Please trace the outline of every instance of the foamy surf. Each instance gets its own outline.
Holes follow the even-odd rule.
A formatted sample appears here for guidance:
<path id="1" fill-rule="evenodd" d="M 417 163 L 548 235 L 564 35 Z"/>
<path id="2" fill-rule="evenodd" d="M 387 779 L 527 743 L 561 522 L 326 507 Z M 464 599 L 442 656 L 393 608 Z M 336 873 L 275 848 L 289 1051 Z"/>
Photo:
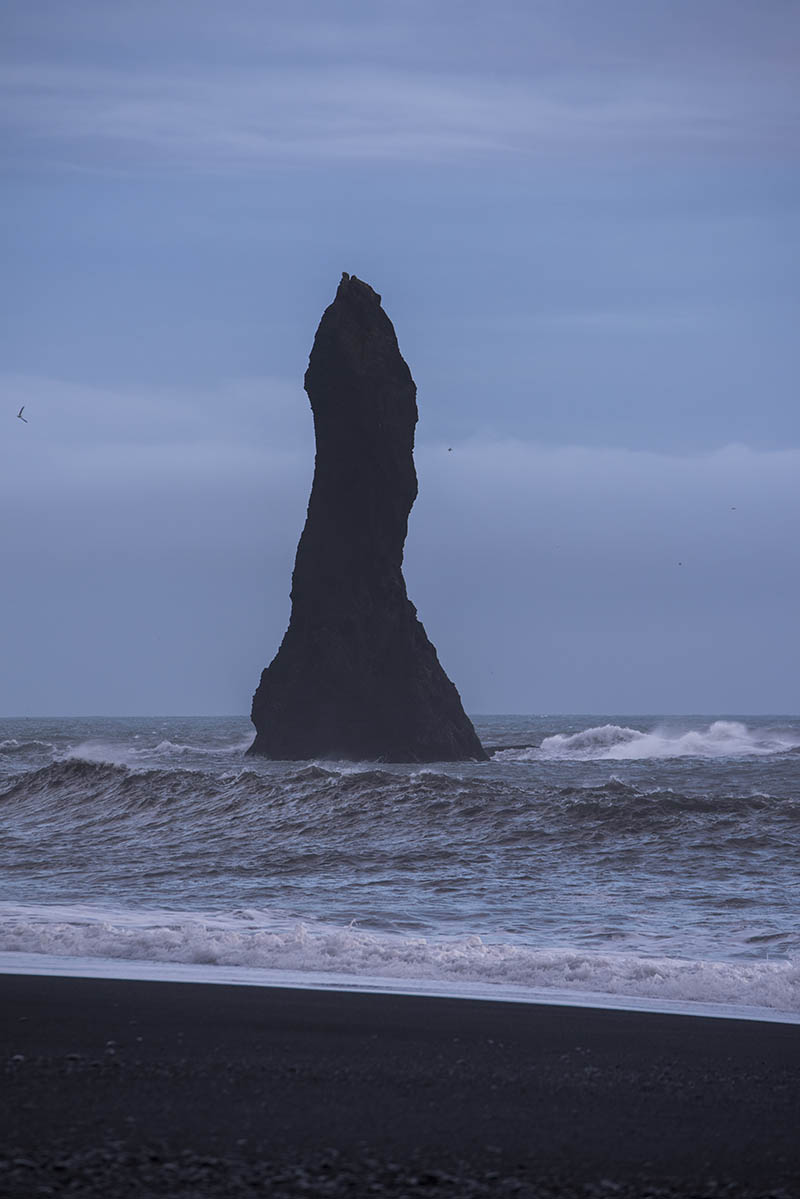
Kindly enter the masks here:
<path id="1" fill-rule="evenodd" d="M 170 765 L 177 759 L 200 759 L 212 757 L 216 759 L 221 755 L 243 756 L 254 739 L 249 735 L 229 745 L 212 746 L 175 742 L 165 738 L 152 745 L 126 745 L 100 740 L 82 742 L 74 746 L 69 745 L 57 755 L 57 760 L 74 761 L 83 761 L 133 767 L 141 766 Z"/>
<path id="2" fill-rule="evenodd" d="M 762 1009 L 800 1020 L 800 964 L 794 961 L 714 961 L 530 946 L 486 939 L 478 935 L 444 937 L 406 936 L 300 921 L 256 910 L 190 916 L 178 911 L 126 912 L 120 910 L 94 911 L 89 907 L 27 910 L 6 905 L 0 917 L 0 971 L 17 953 L 37 954 L 57 971 L 60 959 L 102 962 L 202 966 L 210 980 L 218 968 L 242 968 L 268 976 L 276 971 L 321 980 L 334 975 L 357 985 L 359 979 L 379 980 L 412 989 L 432 983 L 448 985 L 454 993 L 474 986 L 534 995 L 611 996 L 648 1001 L 662 1008 L 686 1003 Z"/>
<path id="3" fill-rule="evenodd" d="M 741 722 L 718 720 L 703 729 L 691 729 L 681 732 L 658 726 L 648 731 L 612 724 L 592 727 L 573 734 L 558 733 L 543 739 L 541 745 L 497 751 L 495 758 L 506 761 L 566 760 L 589 761 L 655 760 L 673 758 L 731 758 L 772 755 L 791 752 L 800 748 L 800 739 L 791 733 L 753 731 Z"/>
<path id="4" fill-rule="evenodd" d="M 205 967 L 200 965 L 61 956 L 51 957 L 28 953 L 0 954 L 0 973 L 106 979 L 177 982 L 224 985 L 440 997 L 596 1009 L 678 1014 L 712 1018 L 795 1024 L 800 1022 L 800 1015 L 759 1006 L 661 999 L 657 1000 L 596 992 L 578 992 L 556 989 L 538 990 L 519 986 L 461 981 L 457 984 L 431 980 L 406 981 L 376 976 L 353 976 L 330 971 L 323 974 L 244 967 Z"/>
<path id="5" fill-rule="evenodd" d="M 503 746 L 490 762 L 413 765 L 272 762 L 244 757 L 252 733 L 246 719 L 0 720 L 0 955 L 6 968 L 21 955 L 53 972 L 75 962 L 114 973 L 196 971 L 211 981 L 254 972 L 265 985 L 290 976 L 308 985 L 367 987 L 523 996 L 650 1005 L 698 1004 L 797 1014 L 800 949 L 796 912 L 796 863 L 800 854 L 800 720 L 788 718 L 678 719 L 499 717 L 477 723 L 485 743 Z"/>

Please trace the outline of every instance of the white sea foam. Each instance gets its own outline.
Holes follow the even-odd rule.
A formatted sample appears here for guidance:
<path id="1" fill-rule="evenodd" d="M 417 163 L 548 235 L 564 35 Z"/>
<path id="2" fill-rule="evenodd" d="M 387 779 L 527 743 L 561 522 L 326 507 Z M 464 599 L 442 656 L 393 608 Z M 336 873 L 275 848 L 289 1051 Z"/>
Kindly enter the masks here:
<path id="1" fill-rule="evenodd" d="M 63 753 L 64 760 L 77 760 L 131 767 L 173 765 L 175 758 L 182 759 L 191 757 L 210 758 L 224 757 L 228 755 L 241 755 L 249 748 L 253 738 L 249 735 L 229 745 L 196 745 L 163 739 L 153 746 L 134 746 L 99 740 L 87 740 L 69 748 Z"/>
<path id="2" fill-rule="evenodd" d="M 770 730 L 751 730 L 742 722 L 719 720 L 702 729 L 678 731 L 659 726 L 649 731 L 611 724 L 594 727 L 572 734 L 557 734 L 544 738 L 539 746 L 516 750 L 504 750 L 495 754 L 495 760 L 505 761 L 558 760 L 637 760 L 691 757 L 708 758 L 722 758 L 771 755 L 796 749 L 800 744 L 791 734 Z"/>
<path id="3" fill-rule="evenodd" d="M 249 748 L 253 740 L 253 735 L 249 733 L 246 738 L 228 746 L 203 746 L 173 742 L 169 740 L 162 740 L 152 749 L 144 748 L 131 751 L 135 755 L 139 756 L 152 755 L 180 755 L 193 754 L 213 756 L 231 754 L 241 754 Z"/>
<path id="4" fill-rule="evenodd" d="M 233 967 L 304 974 L 345 976 L 350 980 L 383 978 L 411 986 L 424 982 L 521 988 L 533 991 L 626 997 L 668 1005 L 685 1002 L 735 1005 L 800 1015 L 800 963 L 791 961 L 711 961 L 557 949 L 487 941 L 476 935 L 449 938 L 415 937 L 367 932 L 353 926 L 336 927 L 318 923 L 291 921 L 284 915 L 249 909 L 227 914 L 194 914 L 163 911 L 136 912 L 93 908 L 25 908 L 4 904 L 0 910 L 0 954 L 31 953 L 46 956 Z"/>
<path id="5" fill-rule="evenodd" d="M 67 761 L 84 761 L 123 766 L 129 764 L 132 751 L 127 747 L 99 741 L 86 741 L 74 746 L 70 746 L 63 752 L 63 759 Z"/>
<path id="6" fill-rule="evenodd" d="M 8 752 L 18 750 L 44 749 L 51 750 L 54 748 L 53 743 L 36 739 L 21 741 L 14 737 L 12 737 L 0 740 L 0 751 Z"/>

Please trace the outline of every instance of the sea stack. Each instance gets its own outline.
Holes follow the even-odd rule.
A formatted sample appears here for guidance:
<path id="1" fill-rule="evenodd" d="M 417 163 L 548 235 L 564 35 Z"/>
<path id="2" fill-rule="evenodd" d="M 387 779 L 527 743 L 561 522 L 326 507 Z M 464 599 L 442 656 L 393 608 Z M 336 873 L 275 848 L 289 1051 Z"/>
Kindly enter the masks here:
<path id="1" fill-rule="evenodd" d="M 417 419 L 416 388 L 379 295 L 357 277 L 344 274 L 332 304 L 325 310 L 315 338 L 304 383 L 312 407 L 316 440 L 315 469 L 306 522 L 298 546 L 292 582 L 290 623 L 276 657 L 263 672 L 253 700 L 251 717 L 257 733 L 249 752 L 283 760 L 318 758 L 396 762 L 486 760 L 486 753 L 407 596 L 402 565 L 408 518 L 418 490 L 412 450 Z"/>

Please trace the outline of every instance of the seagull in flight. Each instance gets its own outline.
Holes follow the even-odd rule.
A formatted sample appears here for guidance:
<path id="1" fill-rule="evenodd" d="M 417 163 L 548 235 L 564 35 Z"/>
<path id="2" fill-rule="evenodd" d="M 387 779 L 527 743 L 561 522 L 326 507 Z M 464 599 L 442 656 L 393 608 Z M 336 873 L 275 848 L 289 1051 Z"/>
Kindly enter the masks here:
<path id="1" fill-rule="evenodd" d="M 24 423 L 28 423 L 27 419 L 22 415 L 25 405 L 22 405 L 17 415 L 17 418 L 22 420 Z"/>

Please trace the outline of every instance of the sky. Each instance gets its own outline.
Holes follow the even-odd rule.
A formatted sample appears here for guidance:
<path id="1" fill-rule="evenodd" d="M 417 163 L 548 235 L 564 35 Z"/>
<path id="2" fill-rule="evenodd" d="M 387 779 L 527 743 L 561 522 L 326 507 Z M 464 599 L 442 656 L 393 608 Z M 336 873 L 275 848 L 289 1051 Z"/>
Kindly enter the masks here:
<path id="1" fill-rule="evenodd" d="M 302 380 L 317 323 L 345 270 L 379 291 L 418 387 L 417 467 L 421 491 L 411 518 L 404 566 L 409 593 L 469 713 L 800 713 L 800 415 L 797 329 L 800 325 L 800 7 L 792 0 L 439 0 L 341 0 L 139 0 L 132 6 L 97 0 L 6 0 L 0 15 L 0 289 L 0 715 L 243 714 L 287 627 L 291 569 L 313 474 L 313 427 Z"/>

